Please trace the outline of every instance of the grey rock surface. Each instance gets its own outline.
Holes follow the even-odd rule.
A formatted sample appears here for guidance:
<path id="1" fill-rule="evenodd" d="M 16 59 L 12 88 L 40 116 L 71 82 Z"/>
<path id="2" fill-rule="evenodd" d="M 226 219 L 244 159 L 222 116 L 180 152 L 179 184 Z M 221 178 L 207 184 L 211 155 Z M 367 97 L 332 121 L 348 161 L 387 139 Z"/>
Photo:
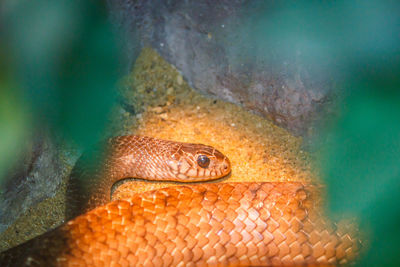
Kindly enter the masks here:
<path id="1" fill-rule="evenodd" d="M 177 67 L 189 84 L 200 91 L 243 106 L 272 120 L 277 124 L 286 128 L 296 135 L 308 134 L 312 128 L 312 124 L 321 115 L 320 111 L 328 101 L 331 85 L 323 74 L 324 70 L 308 63 L 300 44 L 294 44 L 288 53 L 280 53 L 280 39 L 272 39 L 275 43 L 269 47 L 259 35 L 264 32 L 255 30 L 260 20 L 268 16 L 268 10 L 259 18 L 251 18 L 257 11 L 257 6 L 251 1 L 240 0 L 232 1 L 199 1 L 189 0 L 155 1 L 109 0 L 112 20 L 123 33 L 122 43 L 127 56 L 127 66 L 131 66 L 140 48 L 149 45 L 160 53 L 164 58 Z M 272 3 L 271 10 L 276 7 Z"/>
<path id="2" fill-rule="evenodd" d="M 68 165 L 62 159 L 59 147 L 46 135 L 39 134 L 26 141 L 26 145 L 22 150 L 21 156 L 9 173 L 5 182 L 1 187 L 0 216 L 0 232 L 2 232 L 18 218 L 18 216 L 25 212 L 31 207 L 47 198 L 54 196 L 61 183 L 62 179 L 66 176 L 69 170 Z"/>

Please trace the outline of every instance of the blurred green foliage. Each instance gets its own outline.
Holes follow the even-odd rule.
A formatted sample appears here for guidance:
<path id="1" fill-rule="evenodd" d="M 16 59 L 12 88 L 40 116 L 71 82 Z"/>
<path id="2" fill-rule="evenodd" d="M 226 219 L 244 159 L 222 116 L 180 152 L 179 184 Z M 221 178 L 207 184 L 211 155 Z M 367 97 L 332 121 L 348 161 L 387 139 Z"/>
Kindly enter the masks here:
<path id="1" fill-rule="evenodd" d="M 23 140 L 28 137 L 26 136 L 30 129 L 30 120 L 24 104 L 21 100 L 19 93 L 18 86 L 13 78 L 11 73 L 7 71 L 7 64 L 11 64 L 5 55 L 0 51 L 0 99 L 0 179 L 5 174 L 8 168 L 18 157 L 19 152 L 19 147 L 23 145 Z M 14 90 L 10 90 L 10 88 L 14 88 Z"/>
<path id="2" fill-rule="evenodd" d="M 44 128 L 84 146 L 93 142 L 99 137 L 107 119 L 109 110 L 114 99 L 116 82 L 118 77 L 118 53 L 114 34 L 108 20 L 104 2 L 98 1 L 61 0 L 52 1 L 48 0 L 29 1 L 25 0 L 10 1 L 2 2 L 1 16 L 0 49 L 1 70 L 0 113 L 0 178 L 5 174 L 5 166 L 10 166 L 18 150 L 23 144 L 23 139 L 32 131 L 40 131 Z"/>
<path id="3" fill-rule="evenodd" d="M 363 230 L 371 235 L 370 239 L 371 247 L 368 251 L 360 266 L 400 266 L 400 260 L 398 256 L 400 245 L 400 125 L 400 61 L 393 64 L 388 61 L 397 77 L 392 76 L 386 69 L 380 69 L 377 64 L 364 73 L 361 69 L 353 74 L 354 78 L 347 80 L 348 91 L 340 107 L 341 113 L 325 130 L 321 164 L 324 176 L 328 185 L 328 201 L 331 213 L 335 217 L 344 214 L 352 214 L 358 217 Z"/>
<path id="4" fill-rule="evenodd" d="M 282 62 L 288 62 L 287 66 L 306 68 L 315 81 L 321 76 L 334 81 L 339 99 L 334 116 L 319 126 L 314 148 L 319 159 L 323 178 L 327 185 L 327 207 L 332 217 L 355 216 L 359 218 L 361 230 L 371 235 L 365 247 L 367 251 L 359 262 L 359 266 L 400 266 L 399 254 L 400 248 L 400 75 L 400 1 L 314 1 L 284 2 L 266 1 L 250 2 L 247 19 L 238 30 L 245 41 L 231 48 L 233 56 L 249 57 L 276 67 L 278 72 Z"/>

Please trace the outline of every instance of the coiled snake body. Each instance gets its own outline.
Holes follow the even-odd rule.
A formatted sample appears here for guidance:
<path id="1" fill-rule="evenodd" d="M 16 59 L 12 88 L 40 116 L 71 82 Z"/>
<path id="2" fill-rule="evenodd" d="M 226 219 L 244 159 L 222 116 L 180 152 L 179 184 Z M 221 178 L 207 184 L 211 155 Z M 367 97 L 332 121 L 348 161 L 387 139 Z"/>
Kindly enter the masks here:
<path id="1" fill-rule="evenodd" d="M 0 266 L 203 266 L 249 266 L 328 264 L 346 263 L 354 258 L 358 251 L 358 242 L 350 233 L 341 230 L 321 216 L 315 206 L 317 202 L 313 197 L 313 187 L 294 182 L 278 183 L 221 183 L 171 187 L 139 194 L 127 199 L 109 202 L 111 187 L 117 180 L 128 177 L 146 178 L 162 180 L 191 181 L 211 180 L 227 175 L 230 171 L 230 162 L 221 152 L 209 146 L 166 141 L 147 137 L 124 136 L 111 139 L 95 158 L 90 154 L 82 157 L 71 174 L 67 215 L 73 218 L 76 214 L 84 213 L 56 229 L 0 254 Z"/>

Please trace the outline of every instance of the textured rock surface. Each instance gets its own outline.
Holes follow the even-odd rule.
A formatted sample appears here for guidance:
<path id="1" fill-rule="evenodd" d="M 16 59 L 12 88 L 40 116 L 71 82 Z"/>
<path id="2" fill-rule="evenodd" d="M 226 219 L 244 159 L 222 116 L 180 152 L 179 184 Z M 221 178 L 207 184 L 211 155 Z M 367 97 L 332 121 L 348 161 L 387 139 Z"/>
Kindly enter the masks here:
<path id="1" fill-rule="evenodd" d="M 67 164 L 62 160 L 62 156 L 60 150 L 48 136 L 39 134 L 26 141 L 26 145 L 23 149 L 22 155 L 17 165 L 13 167 L 8 176 L 7 182 L 3 184 L 1 190 L 2 201 L 0 203 L 0 233 L 4 231 L 7 227 L 17 219 L 19 215 L 25 212 L 31 207 L 47 198 L 54 196 L 61 183 L 62 180 L 68 172 Z"/>
<path id="2" fill-rule="evenodd" d="M 247 20 L 253 12 L 248 2 L 243 0 L 231 1 L 154 1 L 109 0 L 111 12 L 114 21 L 126 36 L 123 42 L 128 57 L 128 66 L 132 65 L 141 46 L 150 45 L 179 70 L 191 86 L 203 92 L 217 96 L 222 99 L 238 104 L 265 116 L 296 134 L 305 134 L 309 132 L 313 121 L 319 117 L 321 108 L 325 106 L 330 86 L 322 76 L 323 70 L 316 71 L 315 66 L 309 66 L 299 47 L 282 57 L 272 50 L 262 46 L 254 49 L 250 47 L 253 40 L 251 34 L 239 30 L 244 23 L 252 23 Z M 262 54 L 263 60 L 257 56 Z"/>

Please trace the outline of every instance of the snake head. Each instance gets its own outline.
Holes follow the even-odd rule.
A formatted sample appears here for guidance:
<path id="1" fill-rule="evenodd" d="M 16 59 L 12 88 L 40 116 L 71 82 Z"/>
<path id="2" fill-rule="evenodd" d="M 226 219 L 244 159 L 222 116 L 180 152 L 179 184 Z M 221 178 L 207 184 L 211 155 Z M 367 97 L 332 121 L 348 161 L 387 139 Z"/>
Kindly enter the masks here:
<path id="1" fill-rule="evenodd" d="M 216 149 L 210 146 L 199 144 L 195 144 L 181 143 L 179 147 L 175 153 L 173 153 L 170 160 L 168 160 L 168 165 L 175 176 L 174 180 L 186 182 L 197 181 L 203 181 L 216 179 L 225 176 L 231 172 L 231 165 L 229 160 L 226 156 Z"/>

